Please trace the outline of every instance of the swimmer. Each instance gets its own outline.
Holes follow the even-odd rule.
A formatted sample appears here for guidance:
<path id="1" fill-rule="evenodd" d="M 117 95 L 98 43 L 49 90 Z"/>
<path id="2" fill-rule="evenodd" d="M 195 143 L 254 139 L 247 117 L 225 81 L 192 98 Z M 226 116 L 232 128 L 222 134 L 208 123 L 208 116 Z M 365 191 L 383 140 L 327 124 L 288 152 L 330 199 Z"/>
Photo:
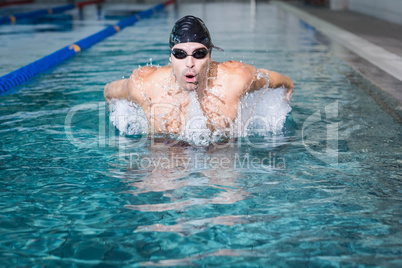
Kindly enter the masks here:
<path id="1" fill-rule="evenodd" d="M 216 62 L 211 59 L 212 48 L 223 50 L 213 45 L 209 31 L 202 20 L 193 16 L 185 16 L 176 22 L 171 32 L 169 41 L 170 49 L 169 65 L 161 67 L 148 66 L 135 69 L 129 78 L 112 82 L 106 85 L 104 91 L 104 97 L 108 103 L 115 99 L 126 99 L 133 102 L 142 107 L 149 121 L 150 132 L 157 133 L 181 134 L 185 128 L 187 111 L 190 101 L 190 94 L 196 94 L 201 109 L 207 120 L 207 126 L 213 132 L 228 128 L 235 119 L 241 99 L 246 93 L 261 89 L 265 87 L 274 88 L 282 87 L 286 88 L 285 99 L 290 100 L 294 85 L 290 78 L 282 74 L 264 69 L 257 69 L 253 66 L 235 61 Z"/>

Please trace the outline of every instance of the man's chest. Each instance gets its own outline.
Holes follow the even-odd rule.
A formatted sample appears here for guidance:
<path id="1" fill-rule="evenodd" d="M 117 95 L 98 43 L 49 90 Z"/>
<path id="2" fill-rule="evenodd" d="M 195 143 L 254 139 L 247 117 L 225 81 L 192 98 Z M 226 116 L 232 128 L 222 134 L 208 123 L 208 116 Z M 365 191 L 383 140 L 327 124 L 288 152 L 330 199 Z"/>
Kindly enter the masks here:
<path id="1" fill-rule="evenodd" d="M 227 127 L 235 120 L 237 113 L 238 101 L 234 100 L 222 93 L 209 91 L 196 96 L 196 92 L 187 92 L 183 94 L 163 94 L 149 98 L 149 102 L 144 109 L 147 109 L 146 113 L 151 124 L 156 132 L 180 133 L 180 132 L 187 127 L 185 126 L 195 120 L 200 120 L 201 116 L 207 120 L 207 124 L 210 129 L 214 129 Z"/>

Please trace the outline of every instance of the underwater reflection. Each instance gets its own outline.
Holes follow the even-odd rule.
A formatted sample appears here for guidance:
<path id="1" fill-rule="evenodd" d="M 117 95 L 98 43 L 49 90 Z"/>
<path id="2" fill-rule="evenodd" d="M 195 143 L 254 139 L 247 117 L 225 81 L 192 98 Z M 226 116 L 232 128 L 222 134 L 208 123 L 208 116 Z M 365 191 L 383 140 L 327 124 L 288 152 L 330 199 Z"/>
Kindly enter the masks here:
<path id="1" fill-rule="evenodd" d="M 222 216 L 218 216 L 209 218 L 194 219 L 186 218 L 178 220 L 177 224 L 171 225 L 167 225 L 159 224 L 139 226 L 136 230 L 136 232 L 174 232 L 182 236 L 190 236 L 197 233 L 201 232 L 215 225 L 221 225 L 232 226 L 238 224 L 244 225 L 247 224 L 259 222 L 268 222 L 279 217 L 268 215 L 226 215 Z"/>
<path id="2" fill-rule="evenodd" d="M 218 148 L 217 146 L 201 147 L 188 146 L 176 143 L 173 146 L 168 143 L 159 141 L 149 148 L 144 154 L 132 153 L 130 159 L 131 172 L 142 178 L 140 179 L 126 179 L 130 186 L 136 188 L 127 192 L 136 196 L 151 193 L 160 193 L 158 199 L 164 201 L 157 203 L 151 199 L 145 204 L 138 204 L 126 205 L 127 208 L 142 211 L 162 211 L 173 210 L 182 211 L 187 207 L 200 205 L 215 204 L 232 204 L 250 197 L 249 193 L 240 187 L 236 182 L 240 175 L 236 168 L 236 157 L 239 157 L 238 148 L 230 146 L 223 147 Z"/>
<path id="3" fill-rule="evenodd" d="M 232 257 L 238 257 L 245 258 L 243 257 L 254 258 L 269 258 L 270 254 L 267 252 L 262 250 L 258 250 L 252 249 L 253 250 L 245 249 L 221 249 L 207 253 L 199 254 L 194 254 L 184 258 L 172 259 L 151 261 L 141 262 L 139 266 L 163 267 L 190 266 L 200 266 L 197 262 L 207 258 L 223 256 Z"/>

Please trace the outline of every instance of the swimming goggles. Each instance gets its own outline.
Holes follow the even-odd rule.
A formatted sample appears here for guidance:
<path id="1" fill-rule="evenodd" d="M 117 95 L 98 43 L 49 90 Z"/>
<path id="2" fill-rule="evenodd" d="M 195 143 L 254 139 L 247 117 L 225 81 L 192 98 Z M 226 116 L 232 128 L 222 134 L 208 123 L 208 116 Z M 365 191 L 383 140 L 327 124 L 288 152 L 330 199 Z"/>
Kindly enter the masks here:
<path id="1" fill-rule="evenodd" d="M 191 55 L 189 55 L 183 50 L 179 49 L 175 49 L 171 50 L 171 52 L 176 59 L 184 59 L 188 56 L 192 56 L 196 59 L 202 59 L 206 57 L 208 55 L 209 51 L 209 50 L 204 48 L 200 48 L 193 51 Z"/>

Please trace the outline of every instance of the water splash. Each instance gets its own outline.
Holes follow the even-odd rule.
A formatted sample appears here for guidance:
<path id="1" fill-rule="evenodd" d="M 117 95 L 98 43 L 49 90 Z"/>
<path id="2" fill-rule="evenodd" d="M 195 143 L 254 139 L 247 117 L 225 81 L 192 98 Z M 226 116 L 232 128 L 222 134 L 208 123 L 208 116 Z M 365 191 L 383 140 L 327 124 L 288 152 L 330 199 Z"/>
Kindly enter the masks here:
<path id="1" fill-rule="evenodd" d="M 272 134 L 279 134 L 282 132 L 287 116 L 291 109 L 289 102 L 285 100 L 285 96 L 286 88 L 280 88 L 274 89 L 264 88 L 263 89 L 247 94 L 242 98 L 239 109 L 234 128 L 237 130 L 237 136 L 244 137 L 252 135 L 266 136 Z"/>
<path id="2" fill-rule="evenodd" d="M 232 126 L 233 132 L 233 137 L 243 137 L 255 135 L 261 136 L 265 136 L 282 133 L 286 118 L 291 109 L 289 102 L 285 100 L 285 93 L 287 91 L 283 88 L 272 89 L 268 88 L 264 88 L 247 94 L 242 98 L 238 111 L 238 114 Z M 216 132 L 212 132 L 207 126 L 207 119 L 204 115 L 195 92 L 190 92 L 189 96 L 190 101 L 186 118 L 186 124 L 182 132 L 177 138 L 195 145 L 202 146 L 206 146 L 222 138 L 223 134 Z M 123 134 L 131 135 L 146 134 L 148 130 L 148 122 L 145 114 L 141 107 L 133 103 L 126 100 L 114 100 L 110 105 L 110 120 L 115 127 Z"/>
<path id="3" fill-rule="evenodd" d="M 110 113 L 109 116 L 110 122 L 119 130 L 120 134 L 135 135 L 146 134 L 148 130 L 148 121 L 144 112 L 143 109 L 136 104 L 127 100 L 123 99 L 121 100 L 114 100 L 110 103 L 109 108 Z"/>
<path id="4" fill-rule="evenodd" d="M 190 92 L 189 95 L 190 102 L 187 109 L 186 120 L 185 128 L 179 138 L 192 144 L 200 146 L 208 146 L 211 142 L 211 138 L 212 132 L 207 126 L 207 119 L 204 115 L 197 97 L 196 92 Z"/>

